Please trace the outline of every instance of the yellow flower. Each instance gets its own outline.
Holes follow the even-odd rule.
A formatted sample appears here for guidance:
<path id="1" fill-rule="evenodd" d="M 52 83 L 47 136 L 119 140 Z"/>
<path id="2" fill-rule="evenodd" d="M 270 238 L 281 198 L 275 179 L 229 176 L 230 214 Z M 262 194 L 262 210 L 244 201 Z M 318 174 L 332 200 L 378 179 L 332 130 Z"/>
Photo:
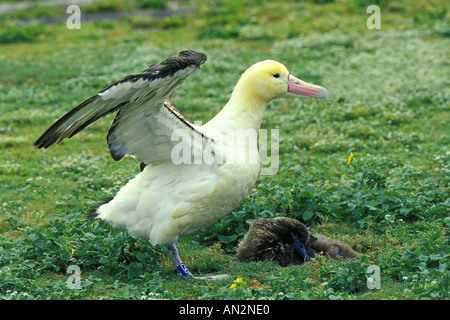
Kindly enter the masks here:
<path id="1" fill-rule="evenodd" d="M 353 152 L 352 154 L 351 152 L 350 155 L 347 161 L 347 162 L 349 166 L 354 156 Z"/>
<path id="2" fill-rule="evenodd" d="M 232 287 L 233 291 L 236 291 L 237 287 L 244 284 L 243 278 L 242 277 L 238 277 L 230 287 L 231 289 Z"/>

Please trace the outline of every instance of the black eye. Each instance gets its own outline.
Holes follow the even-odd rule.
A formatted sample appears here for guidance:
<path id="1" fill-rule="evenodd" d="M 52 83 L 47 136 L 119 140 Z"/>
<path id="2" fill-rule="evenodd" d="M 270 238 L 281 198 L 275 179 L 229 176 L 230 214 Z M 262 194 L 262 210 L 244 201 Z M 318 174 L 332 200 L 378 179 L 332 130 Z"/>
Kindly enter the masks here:
<path id="1" fill-rule="evenodd" d="M 279 78 L 280 76 L 280 74 L 276 73 L 278 74 L 274 74 L 273 77 L 275 78 Z"/>

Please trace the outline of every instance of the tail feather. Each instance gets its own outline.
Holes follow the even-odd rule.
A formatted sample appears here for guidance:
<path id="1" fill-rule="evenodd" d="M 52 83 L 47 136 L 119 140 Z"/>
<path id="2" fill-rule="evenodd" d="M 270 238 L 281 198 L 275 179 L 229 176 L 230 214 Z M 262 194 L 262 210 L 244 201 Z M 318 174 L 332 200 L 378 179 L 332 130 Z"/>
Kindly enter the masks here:
<path id="1" fill-rule="evenodd" d="M 87 219 L 95 219 L 98 215 L 97 209 L 101 206 L 105 204 L 110 202 L 110 201 L 114 199 L 114 197 L 109 197 L 98 204 L 91 207 L 87 214 Z"/>

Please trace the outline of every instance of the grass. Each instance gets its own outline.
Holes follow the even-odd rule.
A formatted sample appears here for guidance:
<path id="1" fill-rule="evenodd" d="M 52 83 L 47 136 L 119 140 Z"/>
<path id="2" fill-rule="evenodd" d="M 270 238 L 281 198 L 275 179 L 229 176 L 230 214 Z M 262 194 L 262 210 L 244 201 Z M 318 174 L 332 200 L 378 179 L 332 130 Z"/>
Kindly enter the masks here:
<path id="1" fill-rule="evenodd" d="M 67 30 L 65 23 L 46 25 L 37 21 L 28 26 L 12 15 L 0 19 L 0 23 L 17 33 L 0 33 L 0 158 L 0 298 L 5 299 L 406 299 L 448 299 L 449 162 L 450 158 L 448 125 L 450 93 L 448 84 L 449 52 L 448 14 L 442 1 L 381 3 L 382 30 L 367 30 L 364 1 L 261 1 L 246 14 L 241 12 L 248 2 L 222 1 L 218 2 L 180 1 L 178 5 L 193 6 L 193 10 L 170 17 L 146 20 L 133 14 L 115 21 L 82 22 L 81 30 Z M 177 91 L 174 100 L 190 118 L 205 122 L 219 111 L 241 73 L 252 63 L 269 57 L 283 62 L 293 74 L 307 81 L 325 86 L 330 91 L 330 101 L 291 98 L 272 102 L 267 109 L 262 128 L 280 129 L 280 169 L 276 175 L 260 177 L 255 188 L 245 202 L 220 221 L 191 236 L 179 240 L 180 255 L 192 273 L 229 273 L 233 278 L 217 282 L 184 280 L 176 276 L 163 249 L 135 239 L 98 221 L 88 221 L 83 217 L 91 205 L 113 194 L 140 170 L 130 157 L 117 163 L 110 159 L 105 138 L 112 116 L 100 120 L 75 137 L 49 150 L 36 150 L 31 145 L 53 121 L 80 102 L 126 74 L 137 72 L 185 48 L 201 50 L 208 54 L 208 62 Z M 337 261 L 319 258 L 300 266 L 281 267 L 272 262 L 241 263 L 233 259 L 235 248 L 254 218 L 289 216 L 302 220 L 310 229 L 346 241 L 363 254 L 353 261 Z M 81 268 L 81 290 L 68 289 L 66 268 L 75 264 Z M 381 290 L 369 289 L 366 284 L 370 264 L 381 269 Z M 238 276 L 244 279 L 234 291 L 230 287 Z M 350 163 L 346 163 L 351 152 L 355 155 Z"/>

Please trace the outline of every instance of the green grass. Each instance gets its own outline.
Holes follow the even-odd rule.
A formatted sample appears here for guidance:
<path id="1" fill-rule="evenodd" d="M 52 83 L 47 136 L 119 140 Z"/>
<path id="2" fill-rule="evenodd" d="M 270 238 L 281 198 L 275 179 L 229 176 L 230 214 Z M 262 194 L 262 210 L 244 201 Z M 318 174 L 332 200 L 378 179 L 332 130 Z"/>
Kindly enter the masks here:
<path id="1" fill-rule="evenodd" d="M 379 3 L 382 11 L 382 30 L 367 30 L 366 25 L 365 1 L 261 1 L 246 14 L 241 13 L 247 2 L 225 1 L 218 2 L 180 1 L 179 5 L 194 6 L 194 11 L 162 19 L 149 19 L 133 15 L 115 21 L 83 22 L 81 30 L 68 30 L 63 24 L 47 25 L 35 22 L 30 26 L 19 23 L 13 15 L 0 20 L 0 24 L 17 32 L 0 34 L 0 299 L 448 299 L 448 256 L 450 139 L 448 130 L 450 93 L 448 79 L 449 60 L 448 15 L 443 1 Z M 201 50 L 208 55 L 208 62 L 175 93 L 174 100 L 189 117 L 205 122 L 217 113 L 226 101 L 240 74 L 252 63 L 268 58 L 282 61 L 298 78 L 325 86 L 330 94 L 330 101 L 293 98 L 273 101 L 267 108 L 263 128 L 280 130 L 280 169 L 275 176 L 261 176 L 247 200 L 222 220 L 193 235 L 179 240 L 180 256 L 193 273 L 229 273 L 233 278 L 221 281 L 187 281 L 176 276 L 162 247 L 153 247 L 144 240 L 137 240 L 98 221 L 88 221 L 83 217 L 90 206 L 113 194 L 139 171 L 138 164 L 130 157 L 117 163 L 110 158 L 105 138 L 112 116 L 100 120 L 75 137 L 47 150 L 36 150 L 31 145 L 45 129 L 68 110 L 126 74 L 138 72 L 185 48 Z M 283 268 L 272 262 L 242 263 L 233 259 L 236 246 L 254 219 L 289 215 L 303 221 L 311 230 L 346 241 L 364 255 L 352 261 L 338 261 L 320 258 L 303 265 Z M 66 269 L 71 264 L 81 268 L 81 290 L 68 289 Z M 381 290 L 367 289 L 368 265 L 378 265 L 381 271 Z M 245 279 L 235 291 L 229 288 L 237 276 Z M 346 164 L 350 153 L 355 154 L 351 164 Z"/>

